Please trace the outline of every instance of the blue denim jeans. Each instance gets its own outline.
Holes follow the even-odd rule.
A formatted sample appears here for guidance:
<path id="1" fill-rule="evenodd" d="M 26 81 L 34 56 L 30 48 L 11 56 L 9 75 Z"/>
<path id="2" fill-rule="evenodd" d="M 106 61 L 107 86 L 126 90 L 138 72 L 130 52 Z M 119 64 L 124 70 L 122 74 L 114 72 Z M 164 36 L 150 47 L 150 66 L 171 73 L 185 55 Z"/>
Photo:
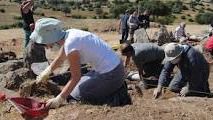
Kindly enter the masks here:
<path id="1" fill-rule="evenodd" d="M 23 43 L 24 47 L 25 48 L 26 48 L 30 40 L 30 36 L 32 32 L 29 30 L 24 30 L 25 35 L 24 44 Z"/>
<path id="2" fill-rule="evenodd" d="M 101 74 L 94 71 L 92 72 L 87 73 L 86 75 L 82 76 L 80 80 L 76 86 L 73 90 L 70 95 L 77 100 L 90 101 L 97 101 L 105 97 L 110 95 L 119 89 L 122 85 L 124 81 L 124 68 L 122 63 L 119 65 L 113 70 L 107 73 Z"/>

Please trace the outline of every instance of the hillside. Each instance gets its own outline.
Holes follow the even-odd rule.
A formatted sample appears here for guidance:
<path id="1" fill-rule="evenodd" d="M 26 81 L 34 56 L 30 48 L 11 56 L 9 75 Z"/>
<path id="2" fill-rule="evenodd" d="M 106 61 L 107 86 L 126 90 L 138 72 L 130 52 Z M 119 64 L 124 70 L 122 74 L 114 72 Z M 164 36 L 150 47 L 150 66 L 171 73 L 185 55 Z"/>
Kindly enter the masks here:
<path id="1" fill-rule="evenodd" d="M 36 8 L 34 16 L 35 18 L 36 19 L 44 17 L 54 17 L 63 20 L 67 25 L 67 27 L 76 27 L 84 29 L 93 30 L 91 31 L 99 29 L 99 27 L 105 28 L 107 26 L 100 26 L 98 25 L 94 26 L 93 24 L 97 22 L 100 22 L 105 24 L 109 24 L 113 23 L 113 24 L 108 26 L 114 26 L 116 20 L 114 19 L 104 19 L 106 20 L 98 19 L 92 19 L 97 17 L 97 12 L 95 7 L 92 11 L 88 9 L 84 8 L 79 9 L 73 8 L 74 4 L 73 6 L 69 6 L 71 10 L 71 13 L 69 13 L 65 16 L 63 12 L 56 10 L 58 11 L 51 9 L 45 9 L 37 7 Z M 20 25 L 21 21 L 20 11 L 19 8 L 19 4 L 14 2 L 9 2 L 9 0 L 1 0 L 0 5 L 0 29 L 4 29 L 13 27 L 13 26 L 17 27 Z M 172 24 L 177 24 L 182 21 L 184 21 L 188 23 L 189 24 L 197 24 L 195 21 L 195 17 L 197 13 L 202 12 L 212 12 L 213 4 L 204 2 L 200 5 L 197 5 L 195 8 L 191 9 L 189 4 L 189 0 L 185 0 L 187 1 L 183 1 L 183 5 L 187 8 L 187 10 L 183 10 L 181 13 L 172 15 L 175 16 L 175 20 Z M 103 6 L 101 8 L 108 17 L 109 15 L 109 8 L 107 8 Z M 85 18 L 90 19 L 89 21 L 96 21 L 93 23 L 89 22 L 85 22 Z M 35 5 L 37 5 L 36 2 Z M 105 30 L 100 30 L 103 31 Z"/>

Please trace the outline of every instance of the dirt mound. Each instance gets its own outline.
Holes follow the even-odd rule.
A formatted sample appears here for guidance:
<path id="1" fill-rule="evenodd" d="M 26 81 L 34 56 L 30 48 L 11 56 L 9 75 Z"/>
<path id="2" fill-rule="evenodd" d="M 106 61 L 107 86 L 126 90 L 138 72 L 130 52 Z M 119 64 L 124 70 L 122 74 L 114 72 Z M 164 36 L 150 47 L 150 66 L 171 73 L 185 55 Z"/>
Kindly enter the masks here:
<path id="1" fill-rule="evenodd" d="M 52 82 L 48 82 L 45 84 L 36 84 L 36 83 L 35 79 L 34 81 L 27 81 L 22 84 L 21 85 L 19 89 L 19 92 L 20 96 L 26 97 L 35 96 L 53 95 L 55 96 L 59 94 L 61 90 L 60 89 L 58 85 Z"/>
<path id="2" fill-rule="evenodd" d="M 0 63 L 0 73 L 2 74 L 6 74 L 7 72 L 14 71 L 15 70 L 23 67 L 23 60 L 21 59 L 19 60 L 10 60 L 6 62 Z"/>

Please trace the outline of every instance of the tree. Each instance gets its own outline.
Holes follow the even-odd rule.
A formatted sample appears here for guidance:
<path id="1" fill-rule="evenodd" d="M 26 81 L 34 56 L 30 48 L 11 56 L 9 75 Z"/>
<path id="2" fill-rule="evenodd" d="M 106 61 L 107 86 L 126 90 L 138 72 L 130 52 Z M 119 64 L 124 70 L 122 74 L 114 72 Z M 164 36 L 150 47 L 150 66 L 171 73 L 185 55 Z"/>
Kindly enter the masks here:
<path id="1" fill-rule="evenodd" d="M 195 18 L 196 22 L 198 22 L 200 24 L 210 24 L 213 19 L 213 13 L 208 12 L 206 13 L 201 13 L 197 14 Z"/>
<path id="2" fill-rule="evenodd" d="M 126 4 L 114 5 L 116 4 L 112 5 L 112 7 L 110 9 L 110 13 L 111 13 L 113 18 L 115 18 L 120 17 L 118 16 L 126 11 L 126 10 L 131 8 L 131 4 L 129 3 L 124 3 Z"/>
<path id="3" fill-rule="evenodd" d="M 71 13 L 71 8 L 67 5 L 63 7 L 62 6 L 61 11 L 64 12 L 64 13 L 66 17 L 68 13 Z"/>
<path id="4" fill-rule="evenodd" d="M 158 0 L 149 0 L 145 1 L 140 1 L 139 4 L 143 7 L 141 8 L 149 10 L 152 15 L 154 16 L 154 19 L 156 19 L 155 17 L 162 16 L 170 15 L 171 13 L 171 9 L 164 3 Z"/>

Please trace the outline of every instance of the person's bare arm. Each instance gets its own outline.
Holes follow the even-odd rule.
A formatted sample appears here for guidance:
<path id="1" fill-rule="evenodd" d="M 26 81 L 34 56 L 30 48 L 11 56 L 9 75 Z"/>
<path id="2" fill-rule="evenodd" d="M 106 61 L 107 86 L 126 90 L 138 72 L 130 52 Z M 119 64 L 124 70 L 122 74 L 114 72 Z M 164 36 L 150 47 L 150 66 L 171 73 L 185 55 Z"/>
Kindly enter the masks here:
<path id="1" fill-rule="evenodd" d="M 125 67 L 129 67 L 128 66 L 130 62 L 130 57 L 126 57 L 125 63 Z"/>
<path id="2" fill-rule="evenodd" d="M 25 14 L 29 12 L 29 11 L 32 7 L 33 3 L 31 0 L 27 0 L 29 1 L 26 1 L 21 4 L 21 8 L 23 12 L 24 14 L 25 12 Z"/>
<path id="3" fill-rule="evenodd" d="M 57 68 L 65 61 L 66 57 L 64 50 L 64 46 L 63 45 L 60 49 L 58 56 L 54 59 L 50 66 L 51 66 L 51 71 L 53 71 Z"/>
<path id="4" fill-rule="evenodd" d="M 138 68 L 139 76 L 141 81 L 143 81 L 143 68 Z"/>
<path id="5" fill-rule="evenodd" d="M 70 79 L 69 81 L 65 86 L 60 94 L 63 98 L 66 98 L 72 91 L 75 87 L 79 81 L 81 77 L 80 62 L 80 55 L 78 51 L 74 51 L 68 55 L 68 59 L 70 66 L 70 71 L 72 75 L 71 81 Z"/>

